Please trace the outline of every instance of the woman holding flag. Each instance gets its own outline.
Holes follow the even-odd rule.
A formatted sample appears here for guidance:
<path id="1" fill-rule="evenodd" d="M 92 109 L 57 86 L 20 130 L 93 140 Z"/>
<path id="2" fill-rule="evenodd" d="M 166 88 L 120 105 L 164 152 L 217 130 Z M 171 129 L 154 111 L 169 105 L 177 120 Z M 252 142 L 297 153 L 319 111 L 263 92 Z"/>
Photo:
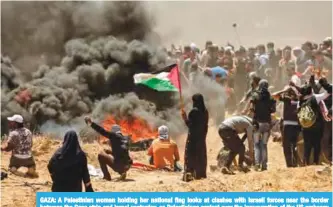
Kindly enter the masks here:
<path id="1" fill-rule="evenodd" d="M 185 111 L 182 111 L 182 116 L 189 130 L 187 139 L 186 143 L 185 154 L 184 163 L 185 161 L 183 181 L 189 182 L 194 179 L 198 179 L 207 178 L 206 172 L 207 164 L 207 160 L 206 137 L 208 129 L 208 123 L 209 115 L 204 103 L 204 97 L 200 94 L 196 94 L 192 96 L 193 103 L 193 107 L 187 118 Z"/>

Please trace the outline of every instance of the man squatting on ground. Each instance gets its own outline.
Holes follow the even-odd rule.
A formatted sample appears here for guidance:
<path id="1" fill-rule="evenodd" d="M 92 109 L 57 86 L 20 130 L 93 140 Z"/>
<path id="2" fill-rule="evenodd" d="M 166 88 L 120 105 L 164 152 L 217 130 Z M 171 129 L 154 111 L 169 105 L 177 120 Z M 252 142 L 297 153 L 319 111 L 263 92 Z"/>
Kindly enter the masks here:
<path id="1" fill-rule="evenodd" d="M 222 139 L 224 145 L 230 150 L 228 159 L 224 168 L 222 168 L 222 173 L 227 174 L 234 174 L 230 169 L 232 162 L 238 153 L 239 157 L 238 167 L 240 171 L 247 172 L 250 170 L 242 164 L 246 158 L 245 155 L 245 147 L 243 143 L 247 137 L 248 138 L 249 148 L 250 154 L 253 161 L 253 128 L 252 121 L 249 117 L 245 116 L 233 116 L 223 121 L 219 127 L 219 134 Z M 241 140 L 239 134 L 245 133 Z"/>

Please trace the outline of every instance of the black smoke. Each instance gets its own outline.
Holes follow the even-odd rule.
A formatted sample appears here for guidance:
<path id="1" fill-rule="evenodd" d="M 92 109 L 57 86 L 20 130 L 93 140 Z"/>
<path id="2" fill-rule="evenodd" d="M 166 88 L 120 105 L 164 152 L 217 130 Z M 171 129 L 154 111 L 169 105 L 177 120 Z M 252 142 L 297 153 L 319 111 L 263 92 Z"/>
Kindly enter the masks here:
<path id="1" fill-rule="evenodd" d="M 95 119 L 99 121 L 109 114 L 122 117 L 139 117 L 145 119 L 154 129 L 163 123 L 168 126 L 174 135 L 183 132 L 185 128 L 180 116 L 178 97 L 171 93 L 161 93 L 142 87 L 134 86 L 133 75 L 137 73 L 155 71 L 168 64 L 165 50 L 159 47 L 158 38 L 153 30 L 154 24 L 152 16 L 145 10 L 144 3 L 138 2 L 2 2 L 1 16 L 2 34 L 1 38 L 2 44 L 1 73 L 2 87 L 1 106 L 2 134 L 6 132 L 6 117 L 15 114 L 22 114 L 30 128 L 45 132 L 54 132 L 62 136 L 68 128 L 82 129 L 84 115 L 93 114 Z M 216 96 L 214 90 L 221 94 L 220 88 L 212 87 L 205 87 L 206 81 L 201 81 L 197 91 Z M 185 99 L 190 100 L 191 91 L 185 94 Z"/>

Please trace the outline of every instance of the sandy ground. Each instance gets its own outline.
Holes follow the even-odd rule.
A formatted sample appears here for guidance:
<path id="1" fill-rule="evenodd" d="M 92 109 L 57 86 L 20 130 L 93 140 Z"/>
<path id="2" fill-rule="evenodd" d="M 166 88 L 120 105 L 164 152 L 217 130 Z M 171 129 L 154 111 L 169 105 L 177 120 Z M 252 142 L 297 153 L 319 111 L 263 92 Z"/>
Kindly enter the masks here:
<path id="1" fill-rule="evenodd" d="M 331 167 L 326 167 L 327 172 L 317 170 L 325 168 L 324 166 L 314 166 L 291 169 L 286 169 L 281 144 L 269 142 L 269 167 L 267 172 L 256 172 L 252 171 L 246 174 L 242 173 L 238 173 L 235 175 L 224 175 L 219 172 L 210 172 L 208 167 L 208 179 L 185 183 L 181 181 L 181 174 L 155 171 L 149 172 L 137 169 L 131 169 L 128 174 L 128 180 L 125 182 L 113 181 L 107 182 L 92 177 L 92 181 L 95 191 L 186 191 L 219 191 L 223 192 L 232 191 L 332 191 L 332 184 Z M 39 174 L 39 179 L 30 179 L 11 175 L 1 183 L 1 206 L 6 207 L 29 207 L 35 206 L 35 193 L 38 191 L 50 191 L 51 181 L 46 166 L 53 152 L 59 147 L 60 143 L 47 138 L 40 137 L 36 137 L 34 144 L 34 152 Z M 216 164 L 216 156 L 218 151 L 222 145 L 214 127 L 210 127 L 207 138 L 208 154 L 208 164 L 212 165 Z M 97 154 L 101 147 L 97 144 L 86 144 L 82 147 L 88 154 L 89 164 L 98 167 Z M 132 154 L 134 161 L 147 162 L 147 157 L 145 152 L 136 152 Z M 10 153 L 3 153 L 1 157 L 1 166 L 2 170 L 7 169 Z M 179 145 L 180 151 L 183 151 L 186 134 L 176 139 Z M 113 172 L 111 172 L 114 179 L 119 176 Z"/>

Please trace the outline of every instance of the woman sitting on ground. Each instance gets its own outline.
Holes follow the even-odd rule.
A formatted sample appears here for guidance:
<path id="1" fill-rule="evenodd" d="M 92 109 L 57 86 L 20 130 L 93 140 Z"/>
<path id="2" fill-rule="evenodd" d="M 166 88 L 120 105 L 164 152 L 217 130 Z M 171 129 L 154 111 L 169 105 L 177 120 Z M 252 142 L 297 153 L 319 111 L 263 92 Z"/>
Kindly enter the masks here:
<path id="1" fill-rule="evenodd" d="M 86 192 L 94 192 L 90 180 L 90 176 L 88 171 L 87 162 L 87 158 L 85 154 L 82 150 L 79 144 L 77 133 L 72 130 L 66 133 L 63 142 L 63 146 L 58 149 L 54 154 L 49 162 L 48 167 L 53 183 L 52 188 L 52 192 L 82 192 L 82 180 L 84 184 Z"/>

